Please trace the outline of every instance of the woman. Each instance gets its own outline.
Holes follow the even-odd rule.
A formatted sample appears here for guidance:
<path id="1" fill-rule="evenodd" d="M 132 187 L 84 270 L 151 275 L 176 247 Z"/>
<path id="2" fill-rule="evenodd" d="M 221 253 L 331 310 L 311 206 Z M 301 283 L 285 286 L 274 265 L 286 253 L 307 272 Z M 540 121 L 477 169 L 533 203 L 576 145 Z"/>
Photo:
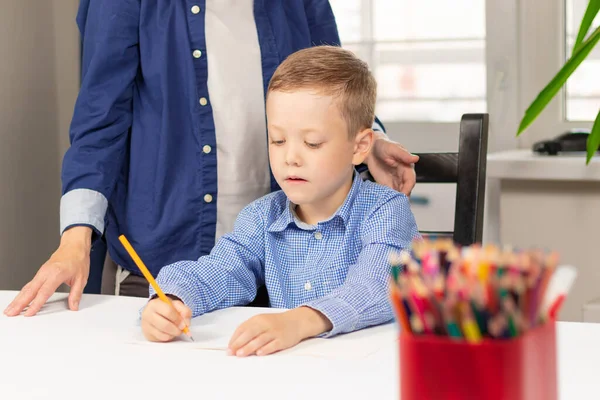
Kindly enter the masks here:
<path id="1" fill-rule="evenodd" d="M 332 10 L 327 0 L 157 0 L 150 2 L 135 0 L 82 0 L 77 18 L 83 41 L 82 83 L 70 130 L 71 146 L 63 159 L 61 213 L 61 242 L 57 250 L 5 310 L 6 315 L 17 315 L 29 304 L 26 315 L 35 315 L 62 282 L 70 285 L 69 308 L 76 311 L 88 277 L 91 244 L 105 234 L 110 257 L 117 263 L 115 294 L 147 297 L 148 286 L 118 241 L 118 235 L 125 234 L 154 274 L 174 260 L 193 259 L 210 252 L 217 237 L 232 229 L 234 219 L 243 206 L 277 188 L 268 166 L 264 101 L 265 90 L 275 69 L 288 55 L 303 48 L 323 44 L 336 45 L 340 42 Z M 409 194 L 415 182 L 412 166 L 418 159 L 380 133 L 366 164 L 375 180 Z M 383 131 L 377 123 L 374 129 Z"/>

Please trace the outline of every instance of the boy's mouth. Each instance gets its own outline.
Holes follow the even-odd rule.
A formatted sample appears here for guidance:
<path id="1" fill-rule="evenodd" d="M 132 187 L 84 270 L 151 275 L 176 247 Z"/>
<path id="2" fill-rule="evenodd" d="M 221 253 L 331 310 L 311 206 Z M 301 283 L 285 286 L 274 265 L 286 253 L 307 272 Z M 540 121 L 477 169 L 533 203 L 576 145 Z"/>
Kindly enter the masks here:
<path id="1" fill-rule="evenodd" d="M 306 182 L 306 180 L 302 178 L 295 176 L 290 176 L 285 179 L 287 181 L 285 182 L 295 183 L 299 183 Z"/>

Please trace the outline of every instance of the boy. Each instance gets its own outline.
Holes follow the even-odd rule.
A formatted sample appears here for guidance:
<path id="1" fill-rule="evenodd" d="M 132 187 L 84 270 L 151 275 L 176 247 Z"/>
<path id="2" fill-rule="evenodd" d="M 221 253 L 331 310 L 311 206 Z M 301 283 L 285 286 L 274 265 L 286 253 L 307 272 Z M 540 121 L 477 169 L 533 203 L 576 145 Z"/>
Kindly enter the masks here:
<path id="1" fill-rule="evenodd" d="M 290 309 L 281 313 L 255 316 L 239 326 L 230 340 L 229 353 L 239 356 L 264 355 L 292 347 L 304 339 L 320 335 L 328 337 L 391 321 L 394 316 L 388 301 L 388 253 L 406 248 L 419 235 L 407 196 L 372 182 L 363 182 L 354 167 L 362 163 L 369 153 L 373 140 L 372 127 L 376 97 L 376 83 L 366 64 L 349 52 L 338 47 L 320 46 L 295 52 L 279 66 L 270 82 L 267 95 L 267 113 L 270 165 L 281 191 L 270 194 L 250 204 L 239 214 L 233 231 L 220 239 L 210 254 L 195 261 L 181 261 L 163 268 L 156 279 L 164 292 L 175 298 L 176 311 L 158 299 L 152 299 L 142 313 L 142 329 L 147 340 L 168 341 L 181 334 L 184 320 L 221 308 L 248 304 L 253 300 L 259 286 L 265 282 L 272 307 Z"/>

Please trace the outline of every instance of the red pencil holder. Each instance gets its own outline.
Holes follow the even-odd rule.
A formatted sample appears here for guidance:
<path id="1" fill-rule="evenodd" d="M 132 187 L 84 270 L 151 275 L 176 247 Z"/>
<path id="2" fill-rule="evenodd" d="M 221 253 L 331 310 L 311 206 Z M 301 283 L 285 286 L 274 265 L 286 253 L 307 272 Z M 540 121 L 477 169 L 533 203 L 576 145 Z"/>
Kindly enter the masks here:
<path id="1" fill-rule="evenodd" d="M 556 333 L 554 321 L 533 329 L 516 339 L 498 340 L 485 339 L 477 344 L 469 344 L 463 338 L 459 341 L 447 337 L 421 336 L 401 334 L 399 342 L 400 358 L 400 392 L 402 400 L 547 400 L 557 400 L 557 392 Z"/>

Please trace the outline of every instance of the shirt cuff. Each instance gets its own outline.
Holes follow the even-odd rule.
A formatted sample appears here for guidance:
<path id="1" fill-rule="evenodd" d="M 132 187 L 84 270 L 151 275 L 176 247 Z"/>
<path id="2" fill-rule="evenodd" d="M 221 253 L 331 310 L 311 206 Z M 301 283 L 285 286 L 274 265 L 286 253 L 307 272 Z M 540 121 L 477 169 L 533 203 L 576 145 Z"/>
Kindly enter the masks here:
<path id="1" fill-rule="evenodd" d="M 194 318 L 205 313 L 205 306 L 198 302 L 198 296 L 193 293 L 198 291 L 196 290 L 190 284 L 184 283 L 163 283 L 156 281 L 165 295 L 170 295 L 178 297 L 185 305 L 191 309 L 192 313 L 192 318 Z M 149 294 L 149 300 L 156 293 L 150 285 Z"/>
<path id="2" fill-rule="evenodd" d="M 60 208 L 60 234 L 62 235 L 67 228 L 78 225 L 84 225 L 93 227 L 95 231 L 103 234 L 105 226 L 104 220 L 108 206 L 108 202 L 105 196 L 99 192 L 88 189 L 75 189 L 64 194 L 61 199 Z"/>
<path id="3" fill-rule="evenodd" d="M 138 322 L 141 321 L 142 315 L 144 310 L 150 301 L 155 299 L 156 297 L 157 299 L 157 294 L 153 289 L 151 285 L 149 285 L 149 295 L 148 300 L 144 306 L 139 309 L 138 314 Z M 178 300 L 183 302 L 187 305 L 181 298 L 170 293 L 165 293 L 165 295 L 174 301 Z"/>
<path id="4" fill-rule="evenodd" d="M 348 302 L 336 297 L 323 297 L 307 303 L 303 305 L 320 312 L 332 322 L 332 330 L 319 336 L 325 338 L 332 337 L 342 333 L 354 331 L 359 319 L 359 314 Z"/>

